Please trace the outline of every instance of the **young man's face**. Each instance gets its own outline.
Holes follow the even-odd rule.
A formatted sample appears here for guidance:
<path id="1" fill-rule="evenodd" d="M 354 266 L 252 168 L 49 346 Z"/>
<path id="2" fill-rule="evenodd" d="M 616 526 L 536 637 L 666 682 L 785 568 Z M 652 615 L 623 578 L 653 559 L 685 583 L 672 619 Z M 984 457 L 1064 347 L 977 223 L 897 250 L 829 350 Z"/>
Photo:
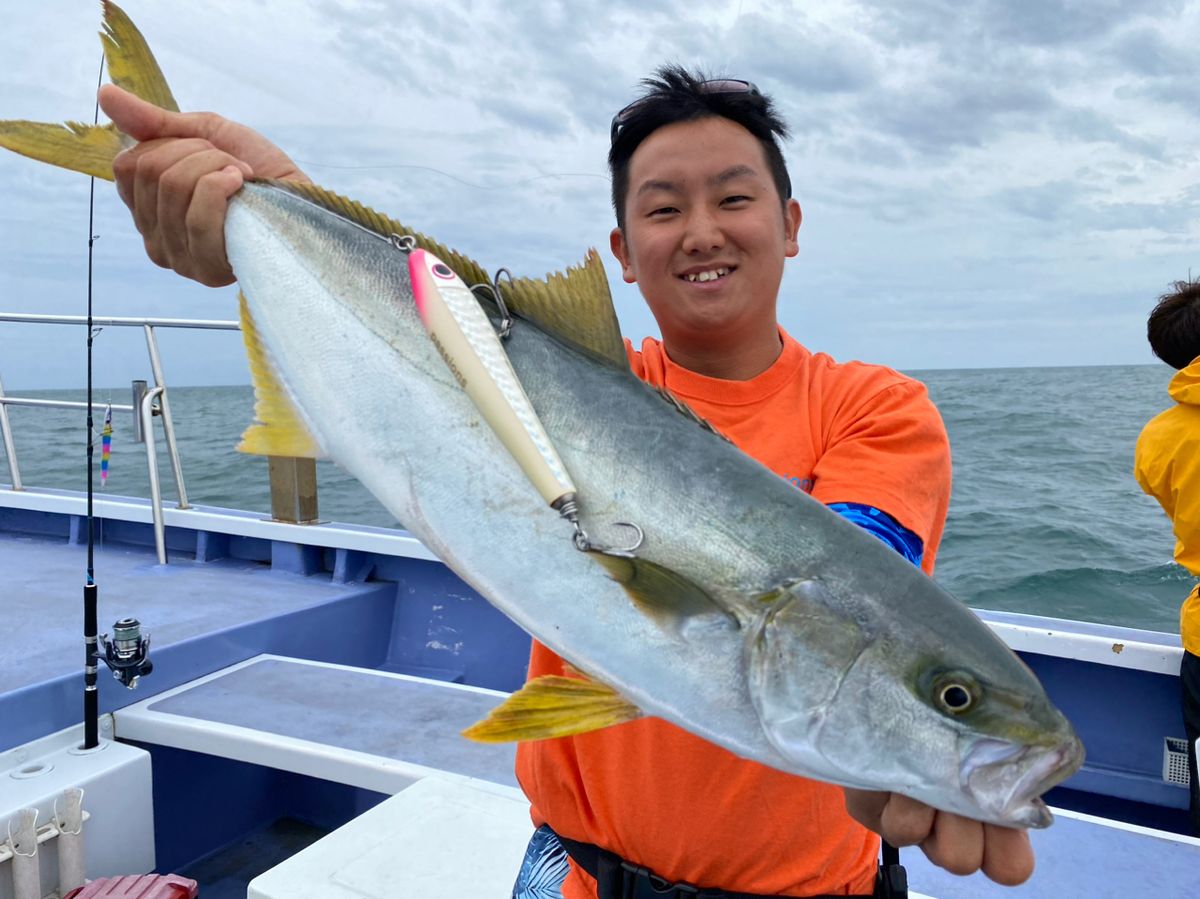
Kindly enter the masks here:
<path id="1" fill-rule="evenodd" d="M 748 130 L 726 118 L 712 117 L 664 126 L 640 143 L 630 160 L 624 231 L 614 228 L 609 241 L 627 282 L 637 282 L 669 345 L 675 341 L 721 348 L 774 327 L 777 295 L 785 259 L 798 253 L 796 237 L 802 214 L 795 199 L 782 208 L 761 144 Z"/>

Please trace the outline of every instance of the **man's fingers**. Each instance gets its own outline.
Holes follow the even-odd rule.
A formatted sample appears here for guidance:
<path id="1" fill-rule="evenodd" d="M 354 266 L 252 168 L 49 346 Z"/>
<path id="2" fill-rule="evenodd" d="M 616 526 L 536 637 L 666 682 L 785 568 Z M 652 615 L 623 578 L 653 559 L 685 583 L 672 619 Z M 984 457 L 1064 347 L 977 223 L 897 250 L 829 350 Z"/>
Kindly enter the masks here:
<path id="1" fill-rule="evenodd" d="M 882 812 L 879 831 L 886 840 L 896 846 L 907 846 L 922 843 L 929 835 L 934 826 L 937 813 L 932 807 L 894 792 Z"/>
<path id="2" fill-rule="evenodd" d="M 208 287 L 223 286 L 236 280 L 227 260 L 223 229 L 223 225 L 229 198 L 241 187 L 243 180 L 241 171 L 231 163 L 221 170 L 204 176 L 198 181 L 186 219 L 186 228 L 190 255 L 196 265 L 191 276 Z"/>
<path id="3" fill-rule="evenodd" d="M 878 832 L 880 824 L 880 818 L 891 794 L 886 792 L 860 790 L 847 787 L 843 788 L 845 805 L 849 815 L 864 826 L 873 831 Z"/>
<path id="4" fill-rule="evenodd" d="M 242 175 L 229 155 L 217 149 L 201 149 L 183 156 L 165 170 L 158 178 L 157 199 L 157 217 L 163 248 L 173 264 L 196 254 L 191 245 L 193 232 L 206 227 L 219 233 L 223 230 L 224 199 L 241 187 Z M 202 271 L 210 266 L 209 260 L 193 259 L 189 274 L 194 278 L 198 269 Z M 215 217 L 212 202 L 207 198 L 215 186 L 220 195 Z M 223 241 L 221 258 L 212 262 L 224 267 Z M 205 185 L 205 196 L 201 197 L 201 184 Z M 228 169 L 232 174 L 223 174 Z M 198 199 L 202 205 L 196 207 Z"/>
<path id="5" fill-rule="evenodd" d="M 1033 874 L 1035 859 L 1028 831 L 985 824 L 984 854 L 982 864 L 983 871 L 991 880 L 1006 886 L 1014 886 L 1025 882 Z"/>
<path id="6" fill-rule="evenodd" d="M 984 861 L 984 825 L 979 822 L 949 813 L 937 814 L 931 835 L 921 843 L 921 848 L 932 862 L 955 874 L 966 875 L 979 870 Z"/>
<path id="7" fill-rule="evenodd" d="M 988 877 L 1001 885 L 1016 886 L 1028 880 L 1034 870 L 1034 855 L 1028 834 L 1025 830 L 989 825 L 948 812 L 941 811 L 897 793 L 864 791 L 844 788 L 846 810 L 856 820 L 896 846 L 919 845 L 931 862 L 955 874 L 968 875 L 981 870 Z"/>
<path id="8" fill-rule="evenodd" d="M 211 144 L 200 139 L 158 141 L 140 145 L 120 155 L 114 163 L 114 170 L 118 183 L 129 182 L 132 188 L 132 202 L 126 201 L 132 211 L 137 228 L 144 237 L 151 237 L 158 227 L 158 202 L 159 180 L 164 173 L 188 155 L 211 150 Z"/>

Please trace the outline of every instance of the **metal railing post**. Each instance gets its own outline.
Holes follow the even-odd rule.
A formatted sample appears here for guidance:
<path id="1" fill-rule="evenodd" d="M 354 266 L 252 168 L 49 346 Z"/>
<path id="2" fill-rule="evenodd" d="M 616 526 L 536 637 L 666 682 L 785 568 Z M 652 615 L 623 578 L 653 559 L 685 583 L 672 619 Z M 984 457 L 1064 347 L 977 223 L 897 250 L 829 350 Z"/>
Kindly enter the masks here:
<path id="1" fill-rule="evenodd" d="M 139 412 L 146 446 L 153 524 L 157 557 L 160 565 L 168 564 L 165 543 L 165 531 L 158 473 L 154 432 L 153 431 L 153 405 L 155 400 L 164 394 L 164 387 L 155 387 L 143 395 Z"/>
<path id="2" fill-rule="evenodd" d="M 178 495 L 178 508 L 183 509 L 189 508 L 180 459 L 178 453 L 165 385 L 153 325 L 147 324 L 143 326 L 146 338 L 154 380 L 160 396 L 159 405 L 164 430 L 164 434 Z"/>
<path id="3" fill-rule="evenodd" d="M 145 380 L 136 379 L 131 382 L 131 387 L 133 418 L 134 441 L 138 443 L 144 443 L 144 437 L 140 412 L 142 400 L 147 392 L 147 384 Z"/>
<path id="4" fill-rule="evenodd" d="M 179 499 L 178 508 L 188 510 L 189 506 L 155 333 L 155 327 L 215 330 L 240 330 L 239 321 L 52 315 L 17 313 L 0 313 L 0 323 L 19 322 L 46 324 L 141 327 L 146 338 L 155 386 L 147 391 L 145 381 L 133 381 L 133 406 L 110 405 L 113 410 L 133 411 L 135 440 L 146 445 L 156 548 L 159 564 L 166 564 L 165 527 L 152 417 L 156 414 L 162 415 L 164 432 Z M 271 460 L 273 505 L 290 520 L 309 521 L 316 518 L 315 465 L 311 460 Z M 23 490 L 6 406 L 20 405 L 50 408 L 87 408 L 86 403 L 5 396 L 0 383 L 0 430 L 9 464 L 14 490 Z"/>
<path id="5" fill-rule="evenodd" d="M 3 442 L 11 476 L 11 489 L 15 491 L 23 490 L 12 432 L 7 410 L 7 405 L 0 401 L 0 432 L 2 432 Z M 5 396 L 2 382 L 0 382 L 0 399 Z"/>

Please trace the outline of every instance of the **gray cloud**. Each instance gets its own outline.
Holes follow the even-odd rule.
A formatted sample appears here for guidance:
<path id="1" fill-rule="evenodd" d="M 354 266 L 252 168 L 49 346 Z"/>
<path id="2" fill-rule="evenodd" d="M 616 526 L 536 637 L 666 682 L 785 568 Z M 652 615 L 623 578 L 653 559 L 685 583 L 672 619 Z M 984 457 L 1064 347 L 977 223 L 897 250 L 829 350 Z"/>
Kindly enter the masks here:
<path id="1" fill-rule="evenodd" d="M 905 367 L 1144 361 L 1141 302 L 1193 265 L 1197 230 L 1194 119 L 1200 104 L 1189 37 L 1200 19 L 1197 3 L 937 0 L 793 3 L 780 0 L 502 4 L 488 0 L 448 0 L 415 14 L 400 0 L 318 0 L 281 19 L 273 3 L 222 0 L 187 8 L 127 0 L 125 7 L 144 30 L 185 106 L 215 107 L 269 133 L 329 186 L 458 245 L 485 264 L 533 274 L 575 262 L 589 245 L 605 248 L 611 223 L 605 162 L 609 117 L 636 93 L 638 79 L 666 60 L 750 78 L 775 96 L 796 133 L 786 151 L 805 214 L 799 258 L 789 263 L 779 304 L 785 327 L 816 348 Z M 0 286 L 7 307 L 79 312 L 86 278 L 86 180 L 0 153 Z M 97 59 L 94 10 L 67 0 L 25 6 L 1 35 L 0 116 L 56 120 L 90 117 Z M 206 290 L 153 267 L 111 187 L 98 184 L 97 302 L 108 313 L 227 317 L 233 314 L 232 292 Z M 44 369 L 55 356 L 49 344 L 0 329 L 0 375 Z M 607 263 L 622 323 L 634 338 L 655 330 L 635 290 Z M 177 383 L 242 378 L 235 345 L 228 358 L 217 352 L 174 377 Z M 144 373 L 136 350 L 105 358 L 116 382 Z M 78 365 L 64 358 L 59 378 L 77 383 Z M 1014 310 L 1026 326 L 998 326 Z"/>
<path id="2" fill-rule="evenodd" d="M 1065 217 L 1076 218 L 1086 197 L 1094 193 L 1074 181 L 1055 181 L 1004 190 L 997 193 L 995 198 L 998 203 L 1015 213 L 1045 222 L 1055 222 Z"/>
<path id="3" fill-rule="evenodd" d="M 740 67 L 762 74 L 755 77 L 768 79 L 803 98 L 810 94 L 843 93 L 872 89 L 879 80 L 879 61 L 872 55 L 869 42 L 854 34 L 836 31 L 828 26 L 807 19 L 801 11 L 794 15 L 782 19 L 761 14 L 746 14 L 740 19 L 727 41 L 732 57 Z"/>
<path id="4" fill-rule="evenodd" d="M 1148 25 L 1141 25 L 1126 29 L 1114 39 L 1109 51 L 1124 70 L 1133 74 L 1153 77 L 1172 76 L 1194 77 L 1196 69 L 1193 49 L 1175 45 L 1168 41 L 1161 31 Z"/>

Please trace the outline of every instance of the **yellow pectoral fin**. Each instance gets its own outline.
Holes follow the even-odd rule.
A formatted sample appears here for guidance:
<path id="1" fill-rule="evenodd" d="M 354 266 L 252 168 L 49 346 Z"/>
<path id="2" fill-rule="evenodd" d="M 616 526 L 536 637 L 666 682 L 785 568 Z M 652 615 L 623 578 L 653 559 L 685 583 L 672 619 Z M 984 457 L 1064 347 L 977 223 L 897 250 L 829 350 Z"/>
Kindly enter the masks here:
<path id="1" fill-rule="evenodd" d="M 300 418 L 285 389 L 272 370 L 268 355 L 243 295 L 239 294 L 239 315 L 256 397 L 255 410 L 256 422 L 245 431 L 236 450 L 250 454 L 302 458 L 319 458 L 321 454 L 317 443 Z"/>
<path id="2" fill-rule="evenodd" d="M 621 585 L 640 611 L 664 624 L 678 625 L 692 616 L 717 615 L 727 619 L 735 627 L 737 621 L 727 612 L 703 589 L 679 573 L 643 559 L 610 555 L 598 552 L 589 552 L 589 556 L 599 563 L 609 574 L 611 578 Z"/>
<path id="3" fill-rule="evenodd" d="M 73 122 L 62 124 L 47 124 L 25 121 L 0 121 L 0 146 L 33 159 L 110 181 L 114 179 L 112 168 L 113 159 L 121 149 L 120 137 L 114 125 L 96 126 Z"/>
<path id="4" fill-rule="evenodd" d="M 644 713 L 606 684 L 572 677 L 542 676 L 530 681 L 489 714 L 487 718 L 463 731 L 463 736 L 478 742 L 491 743 L 536 740 L 581 734 L 637 719 Z"/>

